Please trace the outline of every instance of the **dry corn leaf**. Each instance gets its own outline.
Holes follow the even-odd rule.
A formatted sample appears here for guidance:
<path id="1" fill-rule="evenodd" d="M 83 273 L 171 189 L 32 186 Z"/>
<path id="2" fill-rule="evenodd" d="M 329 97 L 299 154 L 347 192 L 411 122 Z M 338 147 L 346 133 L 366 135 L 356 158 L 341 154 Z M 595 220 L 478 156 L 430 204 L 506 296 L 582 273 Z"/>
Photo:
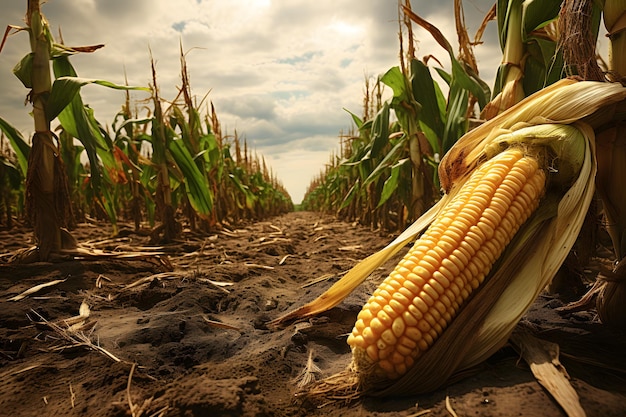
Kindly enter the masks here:
<path id="1" fill-rule="evenodd" d="M 569 376 L 559 360 L 559 347 L 557 344 L 538 339 L 522 328 L 517 328 L 513 333 L 511 337 L 512 343 L 516 346 L 521 355 L 528 364 L 533 374 L 537 380 L 552 396 L 560 405 L 566 413 L 568 417 L 585 417 L 586 414 L 580 403 L 578 394 L 569 382 Z"/>
<path id="2" fill-rule="evenodd" d="M 208 324 L 213 327 L 221 328 L 226 329 L 232 330 L 241 331 L 241 329 L 235 326 L 229 325 L 225 323 L 219 321 L 213 320 L 204 315 L 201 315 L 202 319 Z"/>
<path id="3" fill-rule="evenodd" d="M 32 294 L 36 293 L 45 288 L 53 286 L 61 283 L 66 281 L 67 279 L 57 280 L 35 286 L 15 296 L 8 299 L 7 301 L 18 301 L 23 299 Z"/>

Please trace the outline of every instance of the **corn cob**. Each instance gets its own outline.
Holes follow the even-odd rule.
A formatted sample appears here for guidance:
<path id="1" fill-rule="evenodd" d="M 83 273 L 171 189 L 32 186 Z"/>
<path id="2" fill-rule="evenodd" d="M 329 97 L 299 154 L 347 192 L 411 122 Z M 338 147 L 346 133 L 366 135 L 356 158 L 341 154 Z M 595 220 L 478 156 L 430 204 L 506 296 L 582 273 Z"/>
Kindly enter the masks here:
<path id="1" fill-rule="evenodd" d="M 347 344 L 352 346 L 354 371 L 363 370 L 364 375 L 394 380 L 403 375 L 420 355 L 430 347 L 456 315 L 461 306 L 480 285 L 519 228 L 536 209 L 545 189 L 546 176 L 536 157 L 527 155 L 518 146 L 506 150 L 482 164 L 472 175 L 463 187 L 375 292 L 360 312 Z"/>

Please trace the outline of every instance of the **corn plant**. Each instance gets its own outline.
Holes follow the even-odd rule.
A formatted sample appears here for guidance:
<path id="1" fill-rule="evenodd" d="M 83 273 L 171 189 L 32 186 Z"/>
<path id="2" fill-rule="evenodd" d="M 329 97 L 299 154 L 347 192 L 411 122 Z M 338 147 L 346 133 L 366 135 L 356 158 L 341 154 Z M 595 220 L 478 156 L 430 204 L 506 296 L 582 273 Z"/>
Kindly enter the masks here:
<path id="1" fill-rule="evenodd" d="M 492 101 L 482 114 L 485 119 L 489 119 L 520 101 L 527 96 L 561 79 L 564 74 L 564 63 L 561 49 L 557 47 L 557 21 L 563 0 L 536 1 L 532 0 L 500 0 L 495 3 L 500 45 L 503 53 L 501 64 L 498 69 L 494 86 Z M 592 33 L 597 37 L 600 13 L 597 7 L 595 11 L 595 27 Z"/>
<path id="2" fill-rule="evenodd" d="M 14 211 L 21 219 L 24 215 L 25 211 L 24 191 L 25 187 L 24 182 L 28 167 L 28 158 L 30 151 L 30 147 L 19 131 L 4 119 L 0 118 L 0 154 L 2 174 L 0 176 L 0 186 L 1 190 L 0 204 L 1 208 L 4 212 L 4 216 L 0 215 L 0 220 L 4 217 L 8 228 L 12 227 L 12 215 Z M 10 145 L 5 147 L 5 141 Z"/>
<path id="3" fill-rule="evenodd" d="M 41 11 L 39 0 L 29 0 L 27 4 L 26 27 L 13 29 L 28 31 L 31 50 L 15 67 L 14 73 L 30 91 L 29 98 L 32 105 L 35 131 L 29 155 L 26 179 L 26 211 L 33 225 L 37 247 L 31 259 L 48 260 L 51 254 L 60 251 L 64 246 L 63 234 L 68 232 L 64 228 L 72 224 L 71 206 L 66 174 L 57 139 L 51 130 L 51 122 L 57 118 L 66 132 L 82 141 L 90 161 L 92 185 L 98 190 L 102 173 L 100 169 L 100 159 L 105 166 L 113 160 L 106 139 L 102 134 L 92 111 L 84 106 L 78 92 L 82 86 L 93 83 L 114 88 L 126 88 L 104 81 L 78 78 L 68 59 L 69 56 L 81 52 L 92 52 L 103 46 L 69 47 L 55 42 L 48 23 Z M 53 64 L 55 79 L 53 84 L 50 66 L 50 60 Z"/>
<path id="4" fill-rule="evenodd" d="M 475 101 L 481 109 L 486 105 L 489 97 L 489 87 L 478 77 L 470 47 L 466 46 L 460 60 L 456 58 L 450 44 L 437 28 L 414 13 L 410 7 L 409 1 L 402 8 L 409 41 L 407 54 L 405 59 L 401 41 L 401 64 L 391 69 L 379 78 L 374 90 L 379 93 L 370 95 L 367 83 L 364 116 L 363 120 L 352 113 L 352 119 L 360 133 L 352 138 L 347 148 L 351 151 L 341 163 L 342 168 L 329 170 L 327 177 L 317 186 L 331 187 L 325 193 L 333 194 L 341 190 L 342 177 L 347 176 L 352 182 L 343 196 L 341 206 L 332 208 L 351 220 L 357 217 L 360 222 L 375 228 L 382 226 L 387 227 L 403 228 L 406 222 L 414 220 L 427 210 L 438 198 L 437 168 L 439 159 L 469 128 L 469 121 Z M 437 72 L 447 85 L 449 91 L 447 98 L 431 74 L 431 69 L 426 63 L 415 58 L 412 31 L 413 22 L 425 27 L 450 56 L 451 72 L 436 68 Z M 380 97 L 381 84 L 391 88 L 393 96 L 389 102 L 369 104 L 368 98 L 372 96 Z M 460 39 L 468 38 L 463 22 L 458 20 L 457 28 Z M 398 121 L 391 121 L 392 111 Z M 374 108 L 376 114 L 368 119 Z M 314 193 L 318 200 L 320 193 Z"/>
<path id="5" fill-rule="evenodd" d="M 19 214 L 20 207 L 17 201 L 17 197 L 20 193 L 23 183 L 23 174 L 21 173 L 17 163 L 17 158 L 10 148 L 4 146 L 5 138 L 3 134 L 0 134 L 0 224 L 4 224 L 9 230 L 13 225 L 13 214 Z M 17 208 L 18 213 L 14 213 Z"/>

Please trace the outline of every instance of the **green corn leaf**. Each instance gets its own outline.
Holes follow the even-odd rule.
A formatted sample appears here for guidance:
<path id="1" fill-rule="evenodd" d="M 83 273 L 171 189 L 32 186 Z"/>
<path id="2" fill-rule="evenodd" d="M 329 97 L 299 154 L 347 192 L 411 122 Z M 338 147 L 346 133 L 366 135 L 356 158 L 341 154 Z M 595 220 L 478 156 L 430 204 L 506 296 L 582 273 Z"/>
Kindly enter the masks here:
<path id="1" fill-rule="evenodd" d="M 433 151 L 439 153 L 444 130 L 446 100 L 438 86 L 432 77 L 429 68 L 419 60 L 411 60 L 411 81 L 414 97 L 422 106 L 422 110 L 420 114 L 420 125 L 426 136 Z"/>
<path id="2" fill-rule="evenodd" d="M 99 158 L 104 166 L 110 169 L 116 169 L 116 162 L 112 153 L 112 141 L 100 126 L 94 115 L 93 110 L 84 105 L 80 94 L 76 91 L 69 102 L 58 115 L 58 119 L 65 130 L 71 135 L 81 141 L 89 158 L 92 177 L 92 185 L 96 191 L 100 188 L 101 177 L 107 174 L 107 170 L 102 171 L 100 167 Z M 53 67 L 54 73 L 57 78 L 61 78 L 67 76 L 71 79 L 76 78 L 76 72 L 66 57 L 58 58 L 53 61 Z"/>
<path id="3" fill-rule="evenodd" d="M 355 183 L 354 183 L 346 194 L 339 209 L 341 210 L 342 209 L 348 207 L 358 193 L 360 189 L 360 181 L 358 178 Z"/>
<path id="4" fill-rule="evenodd" d="M 116 136 L 124 129 L 125 129 L 130 126 L 137 125 L 142 125 L 150 123 L 152 120 L 152 118 L 142 118 L 140 119 L 128 119 L 123 121 L 121 125 L 116 128 L 115 131 Z"/>
<path id="5" fill-rule="evenodd" d="M 394 95 L 393 99 L 400 102 L 405 101 L 414 101 L 411 92 L 407 90 L 407 86 L 405 77 L 400 68 L 396 66 L 390 69 L 381 77 L 381 81 L 392 89 Z"/>
<path id="6" fill-rule="evenodd" d="M 389 103 L 385 102 L 373 121 L 372 128 L 372 135 L 371 139 L 372 145 L 371 153 L 373 157 L 378 158 L 384 148 L 389 142 L 389 120 L 390 110 Z"/>
<path id="7" fill-rule="evenodd" d="M 3 155 L 0 155 L 0 183 L 6 179 L 12 190 L 19 190 L 22 184 L 23 177 L 17 167 Z"/>
<path id="8" fill-rule="evenodd" d="M 34 53 L 30 53 L 25 56 L 17 63 L 13 69 L 14 74 L 22 83 L 26 88 L 31 89 L 32 87 L 32 78 L 31 80 L 33 69 L 32 69 Z"/>
<path id="9" fill-rule="evenodd" d="M 53 83 L 46 105 L 46 115 L 50 121 L 57 117 L 60 112 L 73 100 L 75 96 L 80 90 L 80 88 L 88 84 L 95 84 L 106 87 L 119 90 L 133 90 L 150 91 L 150 89 L 145 87 L 134 87 L 118 85 L 107 81 L 102 80 L 81 78 L 74 76 L 59 76 Z M 61 58 L 54 61 L 62 62 Z M 67 65 L 60 65 L 60 67 Z"/>
<path id="10" fill-rule="evenodd" d="M 213 197 L 210 191 L 206 178 L 200 171 L 189 151 L 181 139 L 169 141 L 169 150 L 171 155 L 183 174 L 184 180 L 185 190 L 190 203 L 196 212 L 202 217 L 209 216 L 213 207 Z"/>
<path id="11" fill-rule="evenodd" d="M 522 40 L 527 42 L 530 33 L 545 26 L 558 18 L 561 8 L 562 0 L 525 0 L 522 5 Z"/>
<path id="12" fill-rule="evenodd" d="M 99 193 L 95 193 L 94 197 L 96 201 L 107 214 L 108 218 L 112 225 L 112 233 L 113 235 L 117 234 L 118 230 L 117 225 L 117 214 L 115 204 L 115 198 L 112 194 L 113 190 L 113 187 L 101 187 Z"/>
<path id="13" fill-rule="evenodd" d="M 363 121 L 355 114 L 344 108 L 344 110 L 350 114 L 357 128 L 358 129 L 360 130 L 363 124 Z"/>
<path id="14" fill-rule="evenodd" d="M 389 152 L 385 157 L 375 168 L 367 177 L 363 184 L 364 187 L 368 185 L 374 181 L 387 169 L 396 163 L 399 157 L 402 153 L 405 147 L 406 141 L 406 136 L 404 136 L 403 140 L 398 141 L 398 142 Z"/>
<path id="15" fill-rule="evenodd" d="M 481 109 L 486 105 L 489 100 L 490 94 L 490 89 L 477 75 L 472 73 L 471 69 L 464 66 L 456 59 L 454 50 L 452 46 L 437 28 L 411 11 L 410 9 L 405 7 L 403 10 L 412 20 L 428 31 L 433 37 L 448 53 L 451 62 L 453 83 L 456 82 L 463 88 L 469 91 L 477 100 Z"/>
<path id="16" fill-rule="evenodd" d="M 450 91 L 448 102 L 448 111 L 442 143 L 442 146 L 440 155 L 444 155 L 456 142 L 462 135 L 466 133 L 468 124 L 466 114 L 469 98 L 468 91 L 461 88 L 454 84 Z"/>
<path id="17" fill-rule="evenodd" d="M 400 160 L 396 164 L 392 166 L 390 175 L 384 183 L 383 189 L 381 193 L 380 200 L 377 206 L 378 209 L 380 207 L 394 194 L 398 187 L 400 175 L 404 166 L 408 163 L 410 163 L 410 158 L 405 158 Z"/>
<path id="18" fill-rule="evenodd" d="M 31 147 L 27 144 L 22 135 L 17 129 L 4 119 L 0 117 L 0 130 L 2 130 L 8 139 L 17 157 L 19 166 L 22 174 L 25 179 L 28 167 L 28 159 Z"/>

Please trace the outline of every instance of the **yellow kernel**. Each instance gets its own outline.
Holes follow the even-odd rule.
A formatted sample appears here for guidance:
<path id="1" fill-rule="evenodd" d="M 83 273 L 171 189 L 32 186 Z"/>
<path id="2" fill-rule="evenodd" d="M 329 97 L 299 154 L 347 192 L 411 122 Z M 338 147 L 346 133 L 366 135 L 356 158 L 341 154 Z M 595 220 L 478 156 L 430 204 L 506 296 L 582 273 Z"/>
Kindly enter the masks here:
<path id="1" fill-rule="evenodd" d="M 482 209 L 476 202 L 472 201 L 468 201 L 465 205 L 463 209 L 464 212 L 468 214 L 472 217 L 472 219 L 471 223 L 475 223 L 476 219 L 478 219 L 480 216 Z"/>
<path id="2" fill-rule="evenodd" d="M 446 236 L 449 236 L 453 241 L 457 242 L 461 242 L 465 234 L 465 230 L 459 228 L 454 225 L 451 225 L 446 231 Z"/>
<path id="3" fill-rule="evenodd" d="M 486 208 L 483 214 L 478 223 L 478 226 L 484 231 L 486 230 L 488 234 L 484 234 L 489 240 L 493 236 L 493 232 L 497 229 L 500 222 L 500 218 L 494 210 L 490 208 Z M 487 227 L 487 229 L 484 228 Z"/>
<path id="4" fill-rule="evenodd" d="M 466 229 L 470 227 L 475 221 L 470 214 L 465 212 L 460 212 L 455 219 L 455 224 L 461 226 Z"/>
<path id="5" fill-rule="evenodd" d="M 451 297 L 454 298 L 454 296 L 450 288 L 450 287 L 440 296 L 439 301 L 445 306 L 446 310 L 451 308 L 450 307 L 452 306 Z"/>
<path id="6" fill-rule="evenodd" d="M 451 284 L 449 288 L 452 292 L 454 296 L 454 298 L 458 297 L 460 293 L 460 288 L 455 282 L 451 283 Z"/>
<path id="7" fill-rule="evenodd" d="M 433 274 L 433 279 L 429 280 L 428 284 L 435 288 L 438 294 L 442 294 L 446 288 L 451 284 L 447 276 L 449 276 L 453 279 L 454 278 L 450 272 L 446 270 L 445 271 L 447 274 L 442 273 L 441 270 L 446 268 L 440 268 L 440 271 L 437 271 Z"/>
<path id="8" fill-rule="evenodd" d="M 374 301 L 378 303 L 381 307 L 385 305 L 387 303 L 387 299 L 381 294 L 381 289 L 377 288 L 370 299 L 370 302 Z"/>
<path id="9" fill-rule="evenodd" d="M 369 307 L 368 312 L 373 316 L 375 316 L 381 309 L 382 311 L 382 305 L 384 305 L 387 303 L 382 303 L 377 299 L 373 297 L 368 301 Z M 364 318 L 365 320 L 365 315 Z"/>
<path id="10" fill-rule="evenodd" d="M 418 322 L 417 329 L 419 329 L 420 332 L 425 333 L 429 331 L 431 327 L 431 325 L 426 319 L 427 316 L 425 315 L 423 319 Z M 408 334 L 408 330 L 407 328 L 407 332 Z"/>
<path id="11" fill-rule="evenodd" d="M 414 360 L 412 356 L 406 356 L 405 359 L 405 364 L 407 368 L 408 369 L 409 369 L 413 366 L 414 362 Z M 413 351 L 412 354 L 414 354 Z"/>
<path id="12" fill-rule="evenodd" d="M 364 339 L 367 344 L 373 344 L 377 341 L 377 337 L 372 330 L 371 327 L 367 327 L 362 331 L 362 335 Z"/>
<path id="13" fill-rule="evenodd" d="M 481 282 L 477 279 L 475 279 L 470 282 L 472 283 L 470 283 L 473 290 L 477 289 L 480 285 Z"/>
<path id="14" fill-rule="evenodd" d="M 382 311 L 390 318 L 390 320 L 394 319 L 399 314 L 388 304 L 384 306 Z"/>
<path id="15" fill-rule="evenodd" d="M 421 260 L 419 264 L 419 266 L 427 270 L 429 274 L 432 274 L 437 268 L 439 264 L 439 261 L 435 258 L 434 257 L 429 255 L 425 255 Z"/>
<path id="16" fill-rule="evenodd" d="M 439 248 L 438 252 L 441 256 L 443 261 L 444 260 L 449 256 L 449 254 L 453 252 L 457 245 L 456 244 L 449 236 L 444 235 L 440 239 L 436 248 Z"/>
<path id="17" fill-rule="evenodd" d="M 414 270 L 414 272 L 418 277 L 422 279 L 424 283 L 431 277 L 431 273 L 427 269 L 420 265 L 418 265 Z M 416 281 L 415 284 L 420 286 L 419 282 L 421 281 Z"/>
<path id="18" fill-rule="evenodd" d="M 384 326 L 383 324 L 378 317 L 374 317 L 370 323 L 370 327 L 374 333 L 379 334 L 380 334 L 385 330 L 387 326 Z"/>
<path id="19" fill-rule="evenodd" d="M 450 280 L 455 276 L 459 274 L 460 270 L 457 264 L 453 261 L 456 257 L 453 252 L 449 257 L 442 260 L 442 264 L 439 270 Z M 445 272 L 441 269 L 445 267 Z"/>
<path id="20" fill-rule="evenodd" d="M 403 364 L 404 362 L 404 356 L 399 353 L 400 352 L 393 352 L 390 356 L 390 361 L 394 364 Z"/>
<path id="21" fill-rule="evenodd" d="M 382 304 L 382 305 L 386 304 L 386 301 L 390 299 L 391 299 L 391 292 L 390 294 L 387 290 L 380 287 L 379 286 L 378 291 L 379 296 L 383 298 L 384 302 L 380 304 Z"/>
<path id="22" fill-rule="evenodd" d="M 419 297 L 423 299 L 426 304 L 430 307 L 432 307 L 434 303 L 434 300 L 438 298 L 438 294 L 436 290 L 429 284 L 425 284 L 422 292 L 420 292 Z"/>
<path id="23" fill-rule="evenodd" d="M 447 258 L 449 252 L 448 252 L 441 247 L 441 240 L 440 242 L 439 240 L 437 245 L 433 247 L 432 252 L 436 254 L 435 258 L 438 260 L 438 265 L 440 265 L 442 260 L 446 258 Z"/>
<path id="24" fill-rule="evenodd" d="M 405 306 L 409 304 L 414 297 L 414 295 L 410 290 L 403 286 L 397 292 L 397 293 L 402 295 L 406 300 L 406 302 L 401 301 L 403 300 L 398 299 L 399 303 L 400 302 Z"/>
<path id="25" fill-rule="evenodd" d="M 393 351 L 394 347 L 393 346 L 391 347 L 387 347 L 383 349 L 379 349 L 378 356 L 379 354 L 379 359 L 382 360 L 386 359 Z M 385 343 L 383 342 L 381 341 L 381 343 Z"/>
<path id="26" fill-rule="evenodd" d="M 399 317 L 394 320 L 392 325 L 391 328 L 393 333 L 396 337 L 397 338 L 403 335 L 406 326 L 404 320 L 400 317 Z"/>
<path id="27" fill-rule="evenodd" d="M 404 361 L 404 357 L 409 356 L 412 354 L 412 349 L 409 348 L 404 345 L 400 344 L 399 343 L 396 347 L 396 351 L 401 355 L 403 356 L 403 363 Z"/>
<path id="28" fill-rule="evenodd" d="M 388 346 L 382 339 L 378 339 L 376 342 L 376 345 L 379 351 L 380 352 L 384 351 Z"/>
<path id="29" fill-rule="evenodd" d="M 365 349 L 368 356 L 372 361 L 378 361 L 379 357 L 379 352 L 376 346 L 374 345 L 370 345 Z"/>
<path id="30" fill-rule="evenodd" d="M 449 258 L 459 269 L 460 271 L 464 269 L 467 264 L 469 263 L 470 257 L 470 256 L 466 250 L 460 247 L 453 252 Z"/>
<path id="31" fill-rule="evenodd" d="M 405 311 L 402 316 L 402 318 L 404 321 L 405 325 L 410 327 L 412 326 L 416 326 L 418 321 L 416 317 L 412 314 L 410 313 L 410 309 L 409 307 L 409 311 Z"/>
<path id="32" fill-rule="evenodd" d="M 417 342 L 419 350 L 422 352 L 428 350 L 429 346 L 427 342 L 424 338 L 422 338 Z"/>
<path id="33" fill-rule="evenodd" d="M 500 245 L 498 241 L 498 238 L 501 233 L 496 233 L 493 239 L 489 241 L 485 242 L 484 248 L 487 249 L 486 253 L 489 258 L 489 263 L 493 263 L 499 254 L 500 250 Z M 506 245 L 502 244 L 502 248 Z"/>
<path id="34" fill-rule="evenodd" d="M 398 345 L 402 345 L 411 350 L 414 350 L 417 346 L 416 342 L 405 335 L 404 335 L 398 339 Z"/>
<path id="35" fill-rule="evenodd" d="M 362 310 L 358 313 L 358 318 L 364 320 L 362 321 L 369 322 L 373 317 L 373 308 L 372 304 L 368 302 L 364 305 Z"/>
<path id="36" fill-rule="evenodd" d="M 441 314 L 445 313 L 447 310 L 446 306 L 441 301 L 437 300 L 434 305 L 435 309 Z"/>
<path id="37" fill-rule="evenodd" d="M 476 276 L 482 270 L 483 266 L 481 262 L 477 258 L 473 258 L 471 262 L 467 265 L 467 270 L 462 274 L 465 276 L 470 275 L 470 277 Z M 469 281 L 472 279 L 468 280 Z"/>
<path id="38" fill-rule="evenodd" d="M 395 345 L 397 341 L 396 337 L 391 329 L 386 329 L 381 335 L 381 339 L 388 345 Z"/>
<path id="39" fill-rule="evenodd" d="M 499 217 L 503 217 L 508 210 L 508 205 L 505 205 L 504 201 L 502 199 L 498 198 L 493 198 L 489 207 L 490 208 L 491 208 L 496 212 Z"/>
<path id="40" fill-rule="evenodd" d="M 421 321 L 426 321 L 429 325 L 431 327 L 435 325 L 440 315 L 439 314 L 436 310 L 432 310 L 431 312 L 427 313 L 424 315 L 424 319 Z"/>
<path id="41" fill-rule="evenodd" d="M 426 281 L 424 279 L 413 273 L 409 273 L 407 278 L 403 284 L 405 288 L 406 288 L 411 292 L 413 297 L 418 294 L 421 288 Z"/>
<path id="42" fill-rule="evenodd" d="M 418 328 L 414 327 L 408 327 L 406 330 L 405 335 L 406 337 L 414 342 L 418 342 L 422 337 L 422 333 Z"/>
<path id="43" fill-rule="evenodd" d="M 423 316 L 423 312 L 414 304 L 412 304 L 408 306 L 408 311 L 416 320 L 420 320 Z M 419 301 L 418 304 L 424 303 L 420 299 L 421 303 Z M 419 299 L 417 298 L 413 300 L 415 304 L 415 301 Z M 426 305 L 426 310 L 427 312 L 428 308 Z"/>
<path id="44" fill-rule="evenodd" d="M 405 310 L 405 306 L 395 299 L 391 299 L 389 302 L 389 306 L 393 309 L 395 313 L 394 318 L 396 317 L 400 314 Z"/>
<path id="45" fill-rule="evenodd" d="M 392 272 L 391 276 L 385 280 L 385 282 L 390 288 L 386 289 L 391 292 L 396 290 L 401 287 L 400 281 L 404 280 L 403 276 L 396 272 Z"/>
<path id="46" fill-rule="evenodd" d="M 462 251 L 464 255 L 468 258 L 472 258 L 475 253 L 477 249 L 473 248 L 478 246 L 477 243 L 479 243 L 474 241 L 470 244 L 468 241 L 468 236 L 466 235 L 464 239 L 460 242 L 459 247 L 459 251 Z"/>
<path id="47" fill-rule="evenodd" d="M 518 201 L 514 201 L 509 207 L 509 212 L 512 213 L 515 218 L 521 218 L 525 217 L 524 214 L 524 210 L 520 203 Z"/>
<path id="48" fill-rule="evenodd" d="M 483 242 L 482 235 L 483 234 L 479 235 L 474 227 L 472 227 L 472 230 L 468 230 L 467 235 L 466 233 L 465 238 L 461 244 L 466 243 L 472 248 L 472 253 L 476 253 L 481 247 Z M 480 231 L 483 232 L 482 228 Z"/>
<path id="49" fill-rule="evenodd" d="M 408 298 L 399 291 L 398 291 L 393 294 L 393 298 L 390 301 L 390 305 L 392 301 L 394 301 L 400 304 L 400 311 L 404 311 L 404 306 L 408 305 L 410 303 L 410 299 Z M 394 309 L 396 309 L 395 306 Z"/>
<path id="50" fill-rule="evenodd" d="M 363 319 L 357 319 L 356 324 L 355 322 L 354 328 L 358 330 L 360 333 L 366 326 L 366 325 Z"/>
<path id="51" fill-rule="evenodd" d="M 407 371 L 407 366 L 405 363 L 405 357 L 403 357 L 403 362 L 398 364 L 395 364 L 395 373 L 399 376 L 404 375 Z"/>
<path id="52" fill-rule="evenodd" d="M 404 260 L 403 261 L 403 265 L 410 271 L 411 271 L 418 265 L 411 259 L 406 259 Z"/>
<path id="53" fill-rule="evenodd" d="M 434 338 L 428 333 L 424 333 L 423 335 L 423 339 L 429 347 L 433 344 L 434 340 Z"/>
<path id="54" fill-rule="evenodd" d="M 394 372 L 394 367 L 391 362 L 385 359 L 378 361 L 378 363 L 379 367 L 383 369 L 386 373 L 390 373 Z"/>
<path id="55" fill-rule="evenodd" d="M 361 335 L 355 336 L 350 335 L 348 338 L 348 344 L 353 347 L 357 346 L 361 348 L 365 348 L 367 344 L 366 343 L 364 339 Z"/>
<path id="56" fill-rule="evenodd" d="M 400 264 L 396 267 L 395 272 L 396 272 L 400 274 L 400 276 L 406 276 L 410 271 L 409 269 Z"/>
<path id="57" fill-rule="evenodd" d="M 482 262 L 483 266 L 483 267 L 490 268 L 492 263 L 486 251 L 481 251 L 476 254 L 476 257 Z"/>
<path id="58" fill-rule="evenodd" d="M 462 290 L 461 288 L 461 293 L 460 295 L 464 301 L 465 300 L 470 296 L 468 295 L 470 294 L 467 289 L 463 288 Z"/>
<path id="59" fill-rule="evenodd" d="M 377 315 L 376 317 L 384 327 L 388 327 L 392 324 L 393 318 L 388 315 L 384 310 L 381 310 Z M 373 322 L 370 322 L 370 326 L 371 324 Z M 387 308 L 387 306 L 384 307 Z"/>

